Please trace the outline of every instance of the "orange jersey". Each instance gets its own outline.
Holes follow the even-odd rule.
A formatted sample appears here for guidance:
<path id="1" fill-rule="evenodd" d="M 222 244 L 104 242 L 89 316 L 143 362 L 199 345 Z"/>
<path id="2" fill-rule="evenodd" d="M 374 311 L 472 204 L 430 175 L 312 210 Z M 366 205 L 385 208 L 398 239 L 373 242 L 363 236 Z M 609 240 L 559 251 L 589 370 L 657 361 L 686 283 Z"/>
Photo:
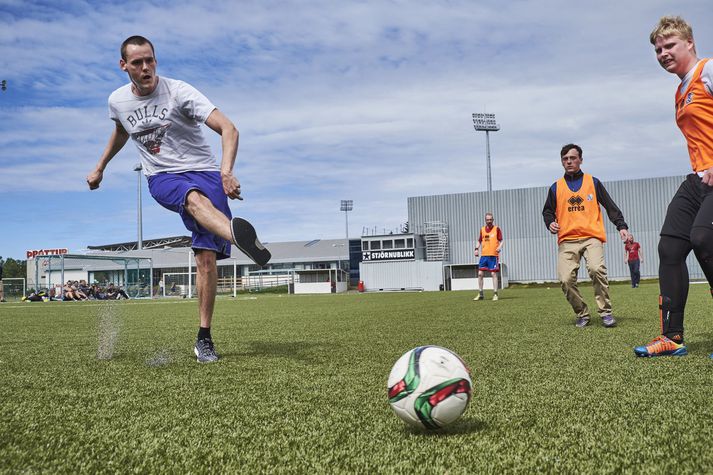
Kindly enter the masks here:
<path id="1" fill-rule="evenodd" d="M 497 250 L 499 243 L 499 234 L 502 235 L 499 231 L 498 226 L 493 225 L 489 232 L 484 225 L 481 229 L 479 239 L 481 245 L 480 256 L 498 256 Z"/>
<path id="2" fill-rule="evenodd" d="M 556 216 L 560 229 L 558 235 L 558 244 L 564 241 L 576 240 L 594 237 L 606 243 L 606 235 L 601 211 L 597 197 L 593 176 L 584 173 L 581 188 L 576 192 L 571 191 L 566 182 L 564 177 L 558 180 L 556 188 Z"/>
<path id="3" fill-rule="evenodd" d="M 688 86 L 684 91 L 677 90 L 675 99 L 676 107 L 676 121 L 687 142 L 690 160 L 693 171 L 700 172 L 713 167 L 713 99 L 701 80 L 702 70 L 708 59 L 700 61 Z"/>

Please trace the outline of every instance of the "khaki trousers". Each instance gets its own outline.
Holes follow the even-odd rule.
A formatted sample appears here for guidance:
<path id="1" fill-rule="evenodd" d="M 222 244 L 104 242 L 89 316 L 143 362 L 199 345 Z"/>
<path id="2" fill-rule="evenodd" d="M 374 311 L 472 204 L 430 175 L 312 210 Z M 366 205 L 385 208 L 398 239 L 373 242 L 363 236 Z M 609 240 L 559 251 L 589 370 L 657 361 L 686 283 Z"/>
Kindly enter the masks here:
<path id="1" fill-rule="evenodd" d="M 609 295 L 607 271 L 604 260 L 604 250 L 603 243 L 595 238 L 589 238 L 573 241 L 563 241 L 558 247 L 558 258 L 557 271 L 563 292 L 578 318 L 591 317 L 588 307 L 584 301 L 577 285 L 577 275 L 582 257 L 584 257 L 588 272 L 593 284 L 594 292 L 599 316 L 611 315 L 611 303 Z"/>

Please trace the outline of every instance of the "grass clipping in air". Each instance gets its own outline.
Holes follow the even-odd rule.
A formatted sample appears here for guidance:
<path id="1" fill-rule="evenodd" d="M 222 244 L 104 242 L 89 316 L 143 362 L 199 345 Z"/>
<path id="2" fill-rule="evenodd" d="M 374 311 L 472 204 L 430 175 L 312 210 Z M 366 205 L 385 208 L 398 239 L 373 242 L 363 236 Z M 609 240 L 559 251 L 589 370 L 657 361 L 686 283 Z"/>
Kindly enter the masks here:
<path id="1" fill-rule="evenodd" d="M 98 323 L 98 334 L 97 359 L 102 360 L 109 360 L 113 358 L 120 331 L 119 308 L 118 302 L 114 301 L 102 301 L 98 308 L 98 313 L 97 317 Z"/>

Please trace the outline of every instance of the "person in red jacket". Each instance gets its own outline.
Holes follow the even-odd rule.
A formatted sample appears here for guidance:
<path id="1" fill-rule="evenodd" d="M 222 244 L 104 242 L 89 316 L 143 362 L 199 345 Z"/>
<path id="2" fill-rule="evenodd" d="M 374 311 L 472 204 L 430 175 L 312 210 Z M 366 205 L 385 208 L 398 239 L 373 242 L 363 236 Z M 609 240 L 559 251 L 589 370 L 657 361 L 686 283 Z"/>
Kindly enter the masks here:
<path id="1" fill-rule="evenodd" d="M 640 265 L 643 261 L 643 255 L 640 244 L 634 240 L 633 236 L 630 237 L 625 244 L 625 261 L 628 265 L 630 270 L 632 288 L 638 288 L 640 280 Z"/>

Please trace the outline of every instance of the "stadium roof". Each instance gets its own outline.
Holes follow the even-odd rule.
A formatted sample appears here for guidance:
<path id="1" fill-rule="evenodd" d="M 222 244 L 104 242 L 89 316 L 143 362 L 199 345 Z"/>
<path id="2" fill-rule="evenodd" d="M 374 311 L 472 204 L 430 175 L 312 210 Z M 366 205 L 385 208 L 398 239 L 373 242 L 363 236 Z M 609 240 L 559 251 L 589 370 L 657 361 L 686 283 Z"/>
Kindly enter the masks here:
<path id="1" fill-rule="evenodd" d="M 168 237 L 144 240 L 142 242 L 144 249 L 165 248 L 188 247 L 191 243 L 191 236 L 174 236 L 172 237 Z M 136 250 L 138 242 L 136 241 L 131 241 L 122 243 L 88 246 L 88 249 L 92 250 L 111 251 L 127 251 Z"/>
<path id="2" fill-rule="evenodd" d="M 309 241 L 274 242 L 264 244 L 272 254 L 271 264 L 309 263 L 314 262 L 349 260 L 349 249 L 344 239 L 328 239 L 324 240 L 316 239 Z M 152 257 L 154 268 L 173 267 L 182 267 L 186 265 L 187 254 L 190 248 L 190 238 L 186 237 L 188 241 L 187 245 L 179 247 L 175 246 L 156 247 L 139 251 L 134 249 L 126 251 L 118 250 L 108 250 L 100 249 L 101 246 L 88 246 L 94 251 L 88 255 L 104 255 L 111 254 L 126 257 Z M 234 258 L 237 265 L 254 265 L 252 261 L 234 246 L 231 246 L 231 259 L 219 261 L 219 265 L 232 265 Z"/>

